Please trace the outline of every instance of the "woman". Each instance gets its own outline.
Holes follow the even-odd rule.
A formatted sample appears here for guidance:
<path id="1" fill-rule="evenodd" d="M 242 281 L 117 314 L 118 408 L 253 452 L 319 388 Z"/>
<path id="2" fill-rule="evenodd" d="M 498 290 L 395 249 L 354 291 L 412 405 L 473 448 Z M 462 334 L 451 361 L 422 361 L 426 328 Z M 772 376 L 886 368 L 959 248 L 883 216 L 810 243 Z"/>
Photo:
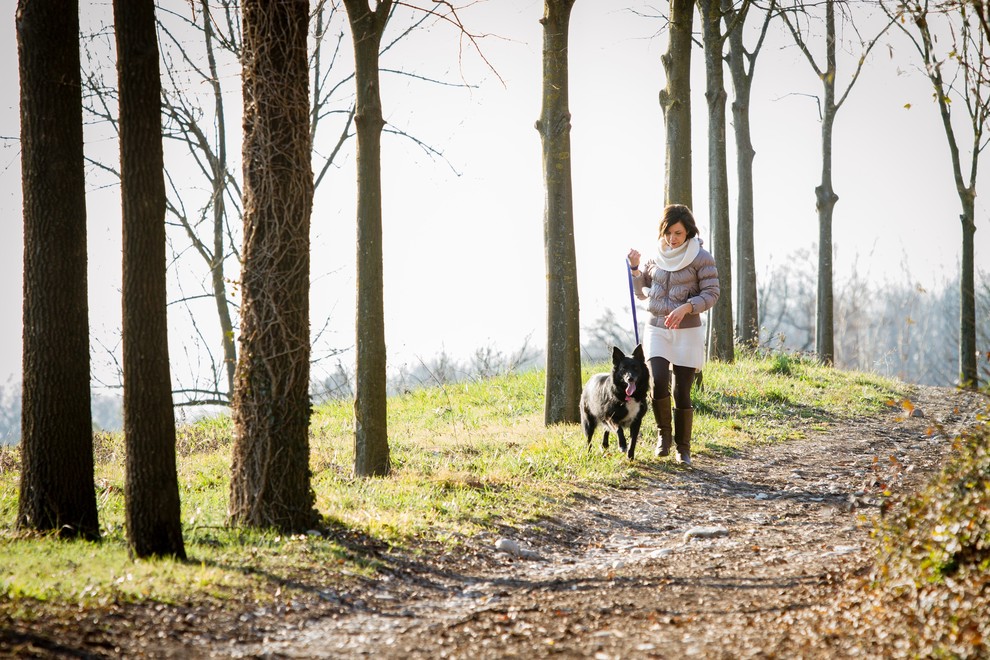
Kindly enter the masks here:
<path id="1" fill-rule="evenodd" d="M 689 208 L 679 203 L 665 207 L 659 226 L 658 254 L 640 266 L 641 254 L 634 249 L 629 251 L 628 260 L 638 297 L 648 300 L 650 318 L 645 330 L 644 345 L 653 382 L 652 405 L 658 429 L 657 456 L 669 456 L 672 441 L 676 446 L 678 462 L 690 464 L 690 447 L 693 417 L 691 390 L 695 372 L 703 367 L 705 356 L 705 331 L 699 315 L 714 306 L 720 294 L 717 268 L 712 255 L 703 249 L 694 218 Z M 674 403 L 672 428 L 670 373 L 672 364 L 674 375 Z M 649 291 L 645 296 L 641 291 L 648 287 Z"/>

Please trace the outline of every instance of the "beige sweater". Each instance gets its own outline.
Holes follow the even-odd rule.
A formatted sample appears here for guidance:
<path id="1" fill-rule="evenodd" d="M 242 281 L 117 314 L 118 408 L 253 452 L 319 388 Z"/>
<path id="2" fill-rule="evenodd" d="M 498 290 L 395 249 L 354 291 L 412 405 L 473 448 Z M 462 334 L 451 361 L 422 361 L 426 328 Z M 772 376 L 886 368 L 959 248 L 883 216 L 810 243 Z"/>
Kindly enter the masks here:
<path id="1" fill-rule="evenodd" d="M 677 271 L 667 271 L 659 268 L 653 259 L 649 260 L 643 265 L 633 279 L 635 292 L 638 298 L 648 301 L 648 308 L 651 314 L 649 322 L 652 326 L 662 327 L 665 316 L 681 305 L 687 303 L 692 305 L 692 313 L 686 315 L 680 325 L 681 328 L 699 327 L 701 323 L 700 314 L 712 308 L 718 300 L 720 293 L 718 274 L 714 259 L 708 251 L 701 249 L 695 259 L 687 266 Z"/>

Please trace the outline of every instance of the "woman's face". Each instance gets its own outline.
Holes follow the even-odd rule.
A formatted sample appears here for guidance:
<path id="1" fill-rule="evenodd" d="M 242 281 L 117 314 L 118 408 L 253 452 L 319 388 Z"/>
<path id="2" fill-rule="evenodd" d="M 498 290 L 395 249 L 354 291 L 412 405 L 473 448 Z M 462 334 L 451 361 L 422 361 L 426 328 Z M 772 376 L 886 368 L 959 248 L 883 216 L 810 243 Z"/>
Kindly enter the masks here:
<path id="1" fill-rule="evenodd" d="M 665 240 L 671 248 L 676 248 L 683 244 L 687 238 L 687 231 L 681 221 L 668 226 L 664 234 L 664 238 Z"/>

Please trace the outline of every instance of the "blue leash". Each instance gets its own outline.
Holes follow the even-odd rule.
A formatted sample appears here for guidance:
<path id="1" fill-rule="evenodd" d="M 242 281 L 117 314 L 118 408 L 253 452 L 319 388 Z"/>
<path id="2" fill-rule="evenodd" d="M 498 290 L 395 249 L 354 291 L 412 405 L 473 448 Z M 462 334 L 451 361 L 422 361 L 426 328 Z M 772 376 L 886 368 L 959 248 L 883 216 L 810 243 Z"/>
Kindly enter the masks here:
<path id="1" fill-rule="evenodd" d="M 636 345 L 640 344 L 635 300 L 632 270 L 631 265 L 627 258 L 626 263 L 630 297 Z"/>

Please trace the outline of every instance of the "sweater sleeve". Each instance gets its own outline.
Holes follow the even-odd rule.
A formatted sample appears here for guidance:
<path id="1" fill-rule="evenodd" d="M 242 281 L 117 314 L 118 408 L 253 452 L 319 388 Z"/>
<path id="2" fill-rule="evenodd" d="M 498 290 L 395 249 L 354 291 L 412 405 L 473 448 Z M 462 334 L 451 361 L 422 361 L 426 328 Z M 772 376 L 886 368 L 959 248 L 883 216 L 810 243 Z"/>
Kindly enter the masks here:
<path id="1" fill-rule="evenodd" d="M 648 274 L 650 262 L 646 262 L 632 277 L 633 287 L 636 298 L 640 300 L 647 300 L 648 294 L 644 293 L 643 289 L 648 288 L 652 286 L 652 277 Z"/>
<path id="2" fill-rule="evenodd" d="M 718 273 L 713 257 L 706 251 L 702 251 L 696 260 L 699 293 L 689 298 L 688 302 L 692 304 L 694 313 L 699 314 L 711 309 L 719 299 L 720 291 Z"/>

